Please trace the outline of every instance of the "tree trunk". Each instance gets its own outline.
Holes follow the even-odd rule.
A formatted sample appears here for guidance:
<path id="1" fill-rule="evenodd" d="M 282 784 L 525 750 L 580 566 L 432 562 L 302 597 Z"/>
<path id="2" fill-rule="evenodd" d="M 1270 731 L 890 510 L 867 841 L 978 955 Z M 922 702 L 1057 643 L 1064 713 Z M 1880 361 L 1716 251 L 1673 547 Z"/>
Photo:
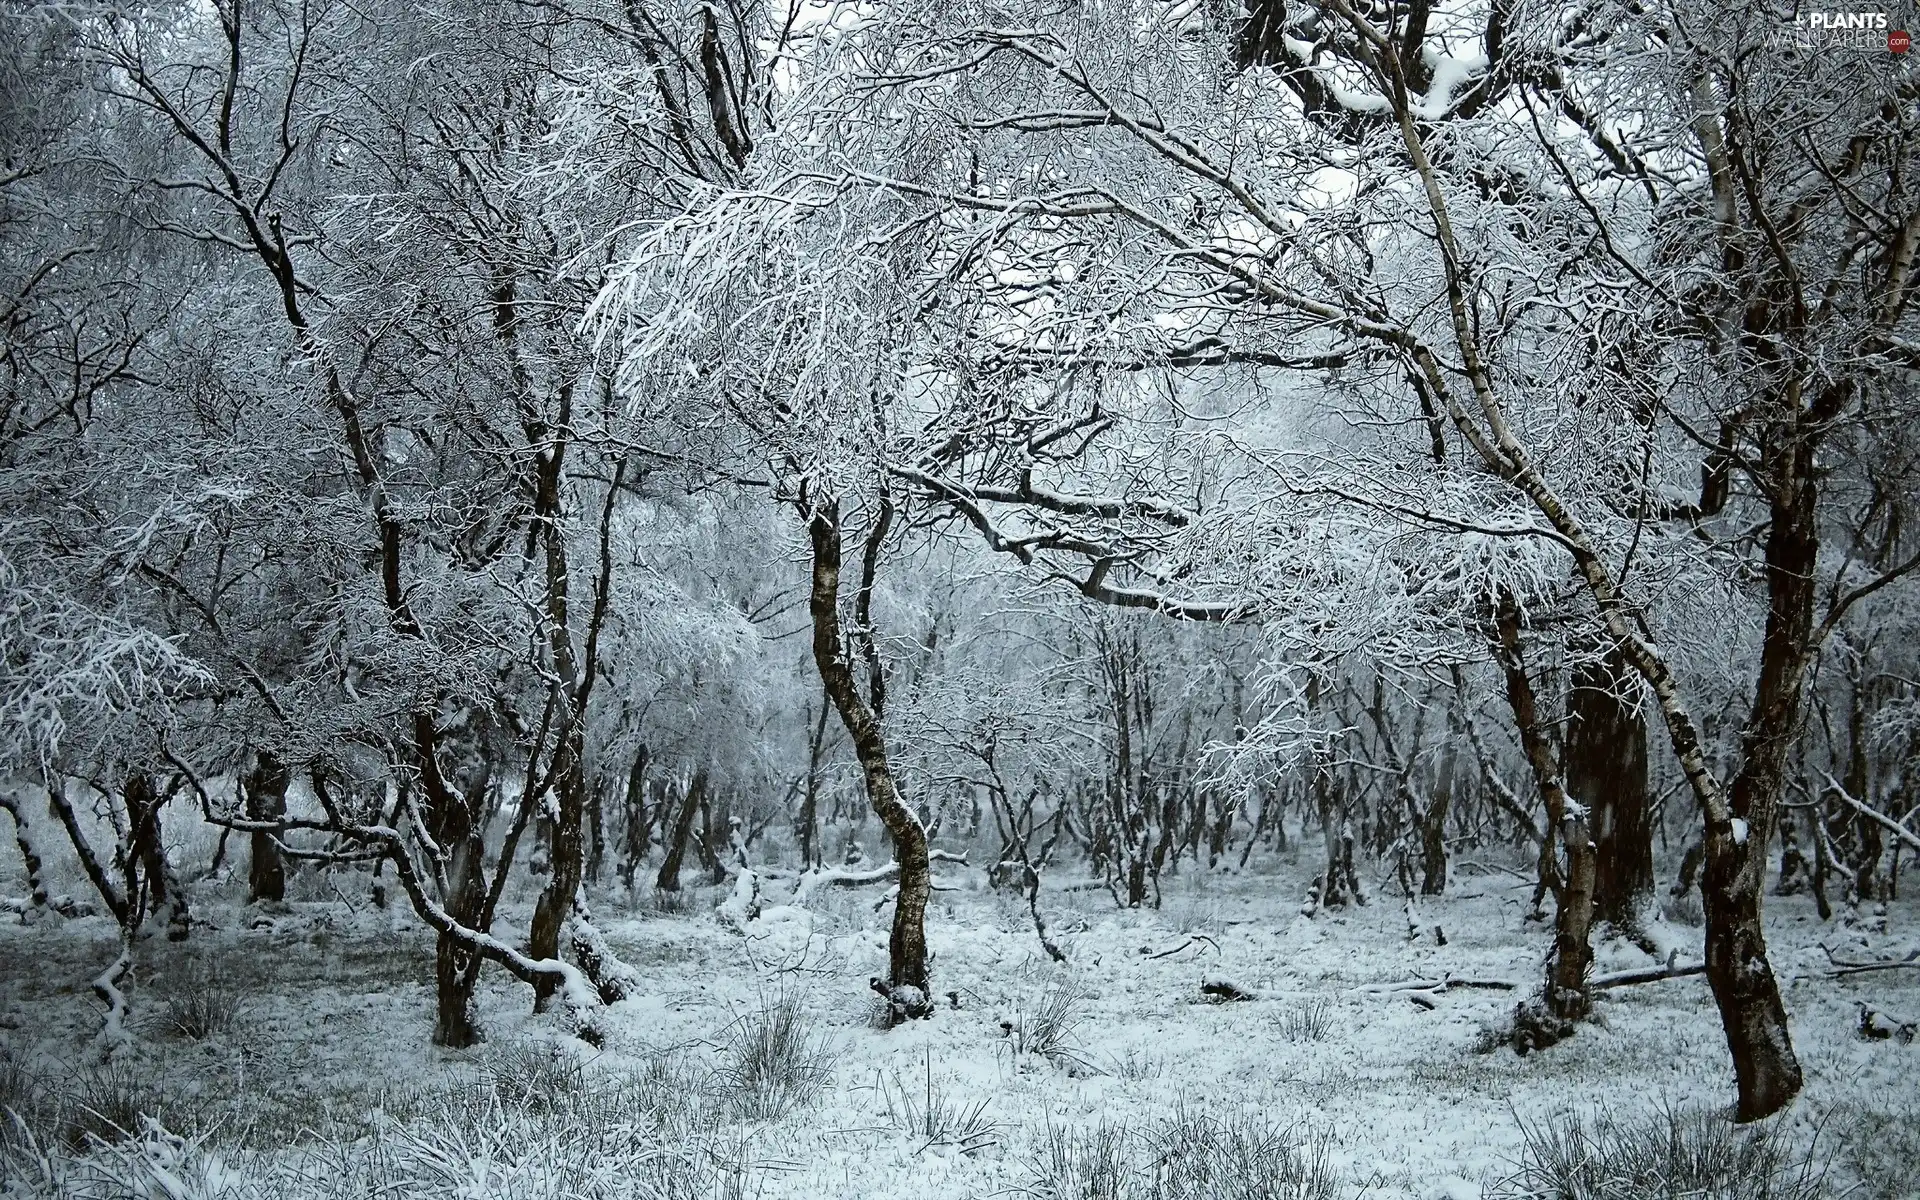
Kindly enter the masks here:
<path id="1" fill-rule="evenodd" d="M 815 718 L 809 744 L 809 753 L 802 805 L 796 823 L 796 839 L 799 846 L 802 870 L 814 869 L 823 862 L 818 841 L 818 805 L 821 763 L 825 744 L 826 725 L 831 699 L 823 694 L 820 709 Z"/>
<path id="2" fill-rule="evenodd" d="M 1797 429 L 1772 451 L 1778 457 L 1765 556 L 1769 605 L 1753 707 L 1742 734 L 1743 764 L 1729 792 L 1730 821 L 1708 823 L 1701 885 L 1706 924 L 1705 953 L 1707 973 L 1734 1063 L 1738 1093 L 1736 1120 L 1744 1122 L 1766 1117 L 1786 1106 L 1800 1091 L 1803 1076 L 1792 1043 L 1784 1007 L 1767 955 L 1761 917 L 1763 885 L 1789 759 L 1800 721 L 1807 656 L 1812 646 L 1818 548 L 1812 435 Z"/>
<path id="3" fill-rule="evenodd" d="M 586 858 L 583 878 L 589 884 L 598 884 L 605 859 L 605 836 L 606 802 L 605 787 L 598 782 L 588 787 L 585 819 L 587 842 Z"/>
<path id="4" fill-rule="evenodd" d="M 1554 946 L 1548 958 L 1543 999 L 1547 1013 L 1558 1026 L 1541 1032 L 1559 1037 L 1590 1010 L 1591 999 L 1586 976 L 1592 960 L 1589 938 L 1592 916 L 1596 853 L 1586 809 L 1569 801 L 1562 779 L 1561 764 L 1549 740 L 1526 664 L 1521 636 L 1521 616 L 1517 598 L 1503 588 L 1496 601 L 1496 649 L 1505 680 L 1510 709 L 1548 819 L 1549 830 L 1558 830 L 1566 857 L 1564 874 L 1550 881 L 1556 902 Z"/>
<path id="5" fill-rule="evenodd" d="M 440 775 L 437 761 L 423 759 L 423 768 L 432 772 L 431 794 L 437 797 L 428 814 L 431 834 L 446 858 L 446 891 L 441 900 L 447 914 L 463 927 L 476 928 L 484 924 L 479 918 L 487 897 L 484 873 L 484 831 L 481 814 L 488 812 L 487 798 L 493 776 L 482 747 L 478 765 L 463 792 L 455 792 Z M 432 1043 L 450 1048 L 467 1048 L 486 1040 L 473 1003 L 481 961 L 473 952 L 443 932 L 436 946 L 436 1019 Z"/>
<path id="6" fill-rule="evenodd" d="M 473 956 L 452 936 L 442 933 L 436 941 L 436 1019 L 432 1037 L 432 1044 L 452 1049 L 465 1049 L 480 1044 L 485 1040 L 483 1031 L 477 1020 L 474 997 L 478 974 Z"/>
<path id="7" fill-rule="evenodd" d="M 623 887 L 631 898 L 635 873 L 646 856 L 651 839 L 653 810 L 647 803 L 647 777 L 649 762 L 648 746 L 641 744 L 628 772 L 623 795 L 623 814 L 620 872 Z"/>
<path id="8" fill-rule="evenodd" d="M 557 812 L 552 824 L 549 880 L 535 904 L 530 930 L 529 953 L 535 959 L 557 959 L 562 928 L 570 915 L 582 881 L 584 865 L 583 829 L 587 788 L 583 765 L 584 739 L 583 721 L 575 720 L 556 748 L 563 760 L 555 771 L 554 790 Z M 560 984 L 557 978 L 543 974 L 535 984 L 535 1012 L 545 1012 Z"/>
<path id="9" fill-rule="evenodd" d="M 916 1016 L 928 1011 L 929 981 L 923 916 L 930 891 L 929 852 L 925 828 L 898 792 L 878 715 L 861 697 L 846 651 L 839 613 L 839 590 L 842 556 L 842 537 L 838 500 L 822 500 L 805 511 L 812 551 L 810 606 L 813 658 L 825 689 L 851 739 L 873 809 L 888 830 L 899 867 L 899 884 L 889 946 L 890 987 L 896 1008 Z"/>
<path id="10" fill-rule="evenodd" d="M 288 769 L 269 750 L 256 753 L 254 768 L 242 779 L 247 817 L 255 821 L 275 821 L 284 818 L 290 775 Z M 250 835 L 250 855 L 248 879 L 249 903 L 284 901 L 285 896 L 285 868 L 276 836 L 270 832 L 256 831 Z"/>
<path id="11" fill-rule="evenodd" d="M 674 824 L 661 866 L 657 874 L 655 886 L 657 891 L 676 892 L 680 890 L 679 873 L 697 812 L 704 803 L 707 786 L 707 776 L 704 768 L 695 772 L 689 784 Z"/>
<path id="12" fill-rule="evenodd" d="M 1630 699 L 1638 691 L 1638 676 L 1618 648 L 1610 648 L 1599 662 L 1583 662 L 1574 670 L 1569 689 L 1569 718 L 1563 756 L 1566 790 L 1572 800 L 1586 807 L 1595 846 L 1593 893 L 1594 916 L 1623 930 L 1635 929 L 1654 889 L 1652 833 L 1649 811 L 1647 731 Z"/>
<path id="13" fill-rule="evenodd" d="M 1447 875 L 1447 858 L 1445 838 L 1445 824 L 1450 811 L 1457 756 L 1450 749 L 1442 759 L 1434 789 L 1426 810 L 1421 816 L 1420 827 L 1422 858 L 1422 895 L 1439 896 L 1444 894 Z"/>
<path id="14" fill-rule="evenodd" d="M 49 911 L 50 898 L 43 866 L 25 809 L 24 797 L 16 796 L 9 791 L 0 792 L 0 807 L 9 813 L 14 822 L 16 842 L 27 876 L 30 895 L 30 907 L 22 916 L 23 923 L 31 923 Z"/>

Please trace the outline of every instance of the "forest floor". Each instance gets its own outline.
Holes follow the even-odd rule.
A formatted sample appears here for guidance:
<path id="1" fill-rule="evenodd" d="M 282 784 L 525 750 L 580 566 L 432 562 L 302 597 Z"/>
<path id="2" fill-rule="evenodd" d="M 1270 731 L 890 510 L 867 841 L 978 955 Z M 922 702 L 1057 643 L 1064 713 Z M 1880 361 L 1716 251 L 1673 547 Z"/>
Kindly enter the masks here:
<path id="1" fill-rule="evenodd" d="M 1518 999 L 1511 991 L 1457 988 L 1425 1000 L 1368 987 L 1417 979 L 1535 979 L 1548 932 L 1526 918 L 1531 887 L 1508 873 L 1460 874 L 1447 896 L 1422 902 L 1416 939 L 1397 896 L 1345 911 L 1300 915 L 1309 866 L 1277 862 L 1263 872 L 1169 878 L 1159 910 L 1119 911 L 1105 891 L 1044 891 L 1041 908 L 1069 963 L 1047 960 L 1022 902 L 987 890 L 979 869 L 947 867 L 928 920 L 939 1012 L 890 1031 L 875 1028 L 868 977 L 884 973 L 886 924 L 878 888 L 823 890 L 808 911 L 771 904 L 743 933 L 714 914 L 724 889 L 694 888 L 684 913 L 601 902 L 598 923 L 644 986 L 604 1015 L 601 1048 L 564 1037 L 556 1018 L 531 1016 L 527 988 L 490 970 L 478 1000 L 489 1043 L 463 1054 L 432 1048 L 431 942 L 409 912 L 379 910 L 304 873 L 291 903 L 264 909 L 236 904 L 239 881 L 202 890 L 187 942 L 143 941 L 131 990 L 137 1039 L 106 1070 L 92 1065 L 101 1011 L 87 983 L 116 953 L 114 926 L 101 917 L 0 925 L 0 1046 L 15 1065 L 13 1089 L 71 1090 L 132 1110 L 124 1092 L 195 1146 L 140 1151 L 200 1180 L 179 1196 L 295 1194 L 242 1187 L 293 1154 L 398 1141 L 432 1150 L 445 1190 L 419 1176 L 395 1194 L 496 1195 L 601 1194 L 503 1182 L 529 1143 L 489 1140 L 484 1128 L 447 1133 L 454 1096 L 478 1079 L 531 1091 L 652 1080 L 620 1096 L 743 1086 L 743 1031 L 765 1033 L 768 1008 L 794 1013 L 832 1065 L 818 1093 L 710 1113 L 700 1127 L 708 1160 L 725 1166 L 697 1187 L 672 1182 L 673 1159 L 657 1156 L 624 1194 L 724 1192 L 740 1196 L 965 1198 L 1015 1194 L 1146 1195 L 1088 1181 L 1099 1160 L 1195 1112 L 1279 1137 L 1298 1161 L 1323 1163 L 1333 1186 L 1232 1194 L 1452 1199 L 1498 1193 L 1527 1159 L 1522 1128 L 1570 1111 L 1638 1115 L 1730 1108 L 1731 1067 L 1704 979 L 1680 978 L 1604 992 L 1596 1020 L 1556 1047 L 1524 1057 L 1486 1045 Z M 1831 978 L 1828 948 L 1844 959 L 1898 958 L 1920 944 L 1920 904 L 1903 898 L 1884 916 L 1820 922 L 1808 897 L 1768 898 L 1768 934 L 1808 1085 L 1777 1132 L 1818 1164 L 1831 1195 L 1898 1196 L 1920 1176 L 1920 1046 L 1858 1038 L 1856 1002 L 1920 1016 L 1920 969 Z M 45 1152 L 30 1171 L 18 1154 L 3 1193 L 81 1187 Z M 194 995 L 238 1001 L 193 1038 L 168 1025 Z M 1599 972 L 1651 964 L 1644 951 L 1613 941 L 1599 946 Z M 1680 914 L 1654 930 L 1697 962 L 1700 931 Z M 1259 994 L 1252 1002 L 1202 1003 L 1201 983 L 1224 978 Z"/>

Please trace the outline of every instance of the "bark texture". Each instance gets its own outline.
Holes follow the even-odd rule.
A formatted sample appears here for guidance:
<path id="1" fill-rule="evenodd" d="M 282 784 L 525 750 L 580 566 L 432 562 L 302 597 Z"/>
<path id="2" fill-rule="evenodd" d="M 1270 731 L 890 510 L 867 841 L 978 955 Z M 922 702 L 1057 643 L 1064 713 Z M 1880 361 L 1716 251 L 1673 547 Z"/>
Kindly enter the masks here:
<path id="1" fill-rule="evenodd" d="M 1573 672 L 1569 692 L 1569 718 L 1564 746 L 1565 785 L 1572 800 L 1586 807 L 1595 848 L 1593 915 L 1621 929 L 1633 929 L 1654 890 L 1652 831 L 1649 816 L 1647 729 L 1632 701 L 1639 684 L 1624 656 L 1611 648 L 1600 661 L 1580 663 Z"/>
<path id="2" fill-rule="evenodd" d="M 284 818 L 290 775 L 286 767 L 268 750 L 256 754 L 254 766 L 242 780 L 247 816 L 252 821 L 274 821 Z M 250 836 L 250 855 L 248 881 L 250 902 L 279 902 L 285 899 L 285 869 L 278 841 L 271 832 L 255 830 Z"/>

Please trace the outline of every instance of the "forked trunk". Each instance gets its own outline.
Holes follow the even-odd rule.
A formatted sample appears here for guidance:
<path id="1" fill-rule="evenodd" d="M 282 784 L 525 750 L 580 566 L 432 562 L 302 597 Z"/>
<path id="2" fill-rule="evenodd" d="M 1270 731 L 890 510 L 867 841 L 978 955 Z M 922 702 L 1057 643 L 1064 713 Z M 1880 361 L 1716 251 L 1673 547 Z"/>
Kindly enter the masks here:
<path id="1" fill-rule="evenodd" d="M 842 538 L 837 501 L 822 501 L 805 513 L 812 550 L 812 579 L 809 605 L 812 624 L 812 652 L 821 680 L 852 741 L 872 807 L 888 830 L 899 869 L 899 881 L 889 945 L 889 989 L 896 1012 L 916 1016 L 926 1013 L 930 994 L 924 919 L 930 888 L 929 848 L 925 828 L 898 792 L 878 714 L 861 697 L 846 651 L 839 614 L 839 588 L 842 554 Z"/>
<path id="2" fill-rule="evenodd" d="M 707 786 L 706 770 L 702 769 L 695 772 L 689 784 L 666 846 L 662 864 L 656 876 L 656 891 L 676 892 L 680 890 L 679 874 L 696 815 L 704 802 Z"/>
<path id="3" fill-rule="evenodd" d="M 455 791 L 438 772 L 437 762 L 423 758 L 422 762 L 433 773 L 429 792 L 437 798 L 429 814 L 433 837 L 447 855 L 446 889 L 440 900 L 449 916 L 465 928 L 479 928 L 487 891 L 484 875 L 484 831 L 481 814 L 486 812 L 492 773 L 484 757 L 463 791 Z M 471 1047 L 485 1040 L 478 1020 L 473 1001 L 482 960 L 443 934 L 438 938 L 435 963 L 436 1001 L 434 1044 L 455 1048 Z"/>
<path id="4" fill-rule="evenodd" d="M 433 1044 L 452 1049 L 466 1049 L 484 1042 L 484 1034 L 477 1020 L 474 996 L 478 976 L 472 956 L 451 936 L 443 934 L 438 937 L 436 952 L 436 1018 L 432 1039 Z"/>

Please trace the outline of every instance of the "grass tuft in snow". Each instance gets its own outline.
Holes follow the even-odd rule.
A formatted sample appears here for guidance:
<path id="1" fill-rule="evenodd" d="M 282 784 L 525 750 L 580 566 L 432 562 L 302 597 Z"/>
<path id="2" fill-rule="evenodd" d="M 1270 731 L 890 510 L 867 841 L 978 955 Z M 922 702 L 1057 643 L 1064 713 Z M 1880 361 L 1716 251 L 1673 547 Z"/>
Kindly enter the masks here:
<path id="1" fill-rule="evenodd" d="M 1297 1006 L 1286 1009 L 1279 1017 L 1279 1030 L 1286 1039 L 1293 1042 L 1320 1042 L 1330 1036 L 1334 1027 L 1334 1011 L 1330 1002 L 1323 998 L 1315 998 Z"/>
<path id="2" fill-rule="evenodd" d="M 1157 1080 L 1165 1073 L 1165 1062 L 1159 1057 L 1142 1049 L 1130 1047 L 1119 1053 L 1106 1055 L 1106 1073 L 1123 1080 L 1139 1082 Z"/>
<path id="3" fill-rule="evenodd" d="M 1171 1117 L 1139 1129 L 1104 1121 L 1085 1128 L 1048 1127 L 1035 1162 L 1032 1192 L 1049 1200 L 1331 1200 L 1340 1195 L 1340 1179 L 1331 1164 L 1327 1138 L 1256 1116 L 1219 1116 L 1185 1105 Z"/>
<path id="4" fill-rule="evenodd" d="M 10 1047 L 0 1043 L 0 1158 L 17 1151 L 29 1151 L 52 1122 L 52 1099 L 36 1075 Z M 4 1183 L 5 1167 L 0 1165 L 0 1183 Z M 4 1187 L 0 1187 L 0 1195 L 4 1195 Z"/>
<path id="5" fill-rule="evenodd" d="M 587 1090 L 588 1083 L 584 1069 L 577 1058 L 556 1046 L 521 1041 L 484 1055 L 481 1060 L 482 1082 L 493 1099 L 506 1109 L 537 1114 L 564 1112 L 573 1107 Z"/>
<path id="6" fill-rule="evenodd" d="M 1152 1200 L 1331 1200 L 1338 1192 L 1338 1179 L 1331 1165 L 1327 1139 L 1256 1116 L 1219 1116 L 1184 1106 L 1169 1120 L 1146 1131 L 1153 1163 Z"/>
<path id="7" fill-rule="evenodd" d="M 168 997 L 161 1021 L 169 1032 L 188 1040 L 201 1041 L 232 1031 L 245 1005 L 246 993 L 238 983 L 217 968 L 203 967 L 176 980 Z"/>
<path id="8" fill-rule="evenodd" d="M 55 1084 L 59 1141 L 79 1150 L 96 1143 L 114 1144 L 140 1134 L 146 1118 L 165 1119 L 169 1105 L 162 1089 L 123 1059 L 104 1064 L 71 1069 L 65 1079 Z"/>
<path id="9" fill-rule="evenodd" d="M 773 1120 L 812 1101 L 828 1083 L 835 1057 L 797 997 L 788 994 L 737 1020 L 723 1032 L 723 1059 L 715 1074 L 719 1092 L 738 1115 L 751 1120 Z"/>
<path id="10" fill-rule="evenodd" d="M 891 1084 L 882 1079 L 881 1089 L 891 1123 L 916 1142 L 916 1153 L 929 1149 L 953 1149 L 963 1153 L 974 1153 L 993 1144 L 998 1125 L 986 1117 L 988 1101 L 983 1098 L 970 1104 L 949 1096 L 932 1076 L 930 1051 L 923 1072 L 917 1077 L 895 1078 Z"/>
<path id="11" fill-rule="evenodd" d="M 1135 1135 L 1124 1124 L 1102 1120 L 1091 1126 L 1081 1127 L 1047 1125 L 1033 1168 L 1034 1182 L 1031 1192 L 1048 1200 L 1128 1200 L 1143 1193 L 1134 1191 L 1138 1174 L 1133 1161 Z"/>
<path id="12" fill-rule="evenodd" d="M 1037 1055 L 1053 1065 L 1088 1071 L 1093 1070 L 1078 1048 L 1075 1033 L 1085 1018 L 1085 1003 L 1089 995 L 1078 981 L 1070 978 L 1051 981 L 1035 1001 L 1016 1012 L 1003 1026 L 1015 1054 Z"/>
<path id="13" fill-rule="evenodd" d="M 1736 1128 L 1725 1116 L 1703 1110 L 1668 1107 L 1652 1114 L 1626 1118 L 1605 1111 L 1589 1117 L 1576 1112 L 1561 1113 L 1538 1122 L 1521 1121 L 1524 1147 L 1519 1170 L 1490 1191 L 1501 1200 L 1641 1200 L 1682 1196 L 1692 1200 L 1819 1200 L 1826 1165 L 1793 1146 L 1779 1127 Z"/>

